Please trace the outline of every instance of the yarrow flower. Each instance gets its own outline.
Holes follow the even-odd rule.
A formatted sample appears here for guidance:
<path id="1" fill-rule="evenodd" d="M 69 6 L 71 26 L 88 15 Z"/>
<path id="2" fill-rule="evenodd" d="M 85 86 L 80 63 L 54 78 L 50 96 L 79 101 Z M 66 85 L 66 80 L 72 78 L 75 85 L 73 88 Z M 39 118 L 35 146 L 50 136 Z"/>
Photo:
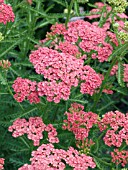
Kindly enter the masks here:
<path id="1" fill-rule="evenodd" d="M 4 158 L 0 158 L 0 170 L 3 170 L 4 169 L 3 165 L 4 167 L 4 161 L 5 159 Z"/>
<path id="2" fill-rule="evenodd" d="M 20 77 L 18 77 L 14 82 L 13 86 L 12 86 L 16 94 L 15 93 L 14 98 L 19 102 L 21 102 L 27 98 L 30 102 L 31 103 L 39 103 L 40 101 L 40 100 L 38 96 L 37 89 L 36 89 L 37 87 L 37 83 L 35 81 L 33 82 L 28 79 L 23 79 Z"/>
<path id="3" fill-rule="evenodd" d="M 104 138 L 103 139 L 106 145 L 110 146 L 114 146 L 119 147 L 121 146 L 123 141 L 125 140 L 126 144 L 128 144 L 128 112 L 126 115 L 118 111 L 113 112 L 113 111 L 106 113 L 99 123 L 98 121 L 98 123 L 100 131 L 102 131 L 108 129 L 106 133 Z"/>
<path id="4" fill-rule="evenodd" d="M 101 62 L 107 61 L 109 56 L 112 52 L 113 49 L 111 45 L 106 42 L 105 43 L 106 34 L 106 30 L 102 28 L 100 28 L 96 25 L 94 25 L 88 22 L 86 22 L 82 20 L 76 20 L 78 21 L 70 22 L 68 24 L 68 29 L 65 28 L 64 24 L 57 24 L 51 27 L 51 31 L 50 36 L 47 36 L 46 41 L 50 39 L 52 39 L 52 37 L 55 37 L 61 44 L 61 41 L 58 35 L 63 35 L 64 42 L 62 42 L 62 44 L 66 42 L 66 43 L 77 46 L 83 51 L 83 53 L 90 53 L 91 50 L 95 50 L 97 52 L 93 54 L 92 57 L 94 59 L 99 58 L 97 59 Z M 56 41 L 55 46 L 55 47 L 58 46 Z M 81 55 L 82 56 L 84 54 L 81 54 Z M 50 33 L 46 34 L 49 35 L 49 34 Z M 45 42 L 44 39 L 43 42 Z"/>
<path id="5" fill-rule="evenodd" d="M 82 140 L 82 141 L 86 138 L 88 137 L 90 129 L 92 128 L 94 124 L 97 124 L 98 120 L 98 115 L 92 112 L 84 112 L 84 106 L 81 105 L 76 103 L 73 103 L 71 106 L 71 108 L 69 108 L 69 112 L 66 112 L 65 115 L 67 115 L 67 120 L 64 120 L 63 130 L 64 129 L 68 129 L 68 130 L 73 132 L 75 136 L 76 140 Z"/>
<path id="6" fill-rule="evenodd" d="M 24 119 L 20 119 L 20 118 L 15 121 L 14 121 L 12 126 L 9 126 L 8 130 L 11 132 L 13 132 L 12 136 L 16 138 L 17 137 L 21 136 L 25 134 L 27 134 L 28 138 L 29 139 L 33 140 L 34 144 L 34 146 L 39 146 L 41 138 L 42 140 L 43 138 L 43 132 L 46 131 L 48 132 L 48 141 L 52 143 L 58 143 L 59 141 L 60 140 L 56 137 L 57 135 L 56 129 L 54 128 L 52 124 L 45 125 L 40 117 L 31 117 L 30 116 L 29 121 L 28 121 Z"/>
<path id="7" fill-rule="evenodd" d="M 78 151 L 71 147 L 66 151 L 62 149 L 55 149 L 53 145 L 51 144 L 42 144 L 37 150 L 32 152 L 32 158 L 30 159 L 31 163 L 31 165 L 26 164 L 17 170 L 27 170 L 32 169 L 32 170 L 36 169 L 47 170 L 55 170 L 59 169 L 60 170 L 64 170 L 66 166 L 65 163 L 70 165 L 70 166 L 74 168 L 74 170 L 87 170 L 89 167 L 94 168 L 95 168 L 96 164 L 93 161 L 92 157 L 88 156 L 87 156 L 84 154 L 80 154 Z"/>
<path id="8" fill-rule="evenodd" d="M 6 23 L 11 21 L 14 22 L 15 15 L 14 14 L 11 6 L 6 4 L 5 4 L 3 0 L 1 0 L 0 3 L 0 23 L 2 23 L 6 24 Z"/>
<path id="9" fill-rule="evenodd" d="M 83 94 L 90 94 L 92 96 L 95 92 L 98 87 L 100 87 L 100 86 L 102 82 L 101 78 L 100 78 L 99 74 L 98 74 L 89 66 L 87 65 L 83 67 L 83 71 L 81 73 L 80 78 L 82 81 L 80 88 L 81 88 L 80 92 Z"/>
<path id="10" fill-rule="evenodd" d="M 124 150 L 120 151 L 118 149 L 114 149 L 114 152 L 111 152 L 112 160 L 112 162 L 116 163 L 117 165 L 121 163 L 121 164 L 123 167 L 128 164 L 128 151 Z"/>

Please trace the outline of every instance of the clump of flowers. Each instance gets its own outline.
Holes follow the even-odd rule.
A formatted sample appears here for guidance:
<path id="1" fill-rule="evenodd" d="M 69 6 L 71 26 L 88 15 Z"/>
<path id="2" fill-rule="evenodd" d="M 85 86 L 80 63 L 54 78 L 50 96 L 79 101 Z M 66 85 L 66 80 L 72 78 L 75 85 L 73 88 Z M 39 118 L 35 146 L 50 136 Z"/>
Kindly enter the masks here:
<path id="1" fill-rule="evenodd" d="M 81 49 L 81 56 L 86 53 L 90 53 L 92 49 L 93 50 L 97 51 L 90 56 L 94 59 L 98 58 L 97 59 L 101 62 L 103 62 L 108 60 L 108 58 L 112 52 L 113 49 L 111 45 L 105 41 L 107 35 L 106 34 L 106 30 L 102 28 L 99 28 L 98 26 L 82 20 L 77 20 L 79 21 L 76 21 L 68 23 L 68 29 L 65 28 L 64 24 L 56 24 L 56 25 L 51 27 L 51 31 L 52 31 L 50 34 L 51 36 L 47 36 L 46 40 L 51 39 L 51 37 L 55 37 L 56 34 L 56 36 L 55 41 L 56 39 L 60 42 L 61 41 L 59 36 L 57 35 L 63 35 L 64 41 L 64 42 L 76 45 L 77 46 Z M 55 48 L 57 43 L 57 41 L 55 44 Z M 49 35 L 49 33 L 47 34 Z"/>
<path id="2" fill-rule="evenodd" d="M 127 136 L 128 132 L 128 112 L 126 115 L 118 111 L 112 112 L 114 111 L 109 111 L 111 112 L 106 113 L 99 123 L 98 122 L 100 131 L 107 130 L 107 131 L 104 138 L 103 139 L 106 145 L 110 146 L 114 146 L 119 147 L 121 146 L 123 141 L 125 140 L 126 144 L 128 144 L 128 134 Z"/>
<path id="3" fill-rule="evenodd" d="M 8 69 L 11 65 L 10 61 L 6 60 L 0 60 L 0 67 L 2 67 L 4 69 Z"/>
<path id="4" fill-rule="evenodd" d="M 19 102 L 21 102 L 27 98 L 30 102 L 31 103 L 39 103 L 40 101 L 36 88 L 37 88 L 37 83 L 35 81 L 33 82 L 28 79 L 23 79 L 20 77 L 18 77 L 14 82 L 13 86 L 12 86 L 16 94 L 15 93 L 14 98 Z"/>
<path id="5" fill-rule="evenodd" d="M 112 162 L 116 163 L 117 165 L 121 163 L 121 164 L 123 167 L 128 164 L 128 151 L 124 150 L 120 151 L 118 149 L 114 149 L 114 152 L 111 152 L 112 160 Z"/>
<path id="6" fill-rule="evenodd" d="M 75 47 L 77 46 L 72 45 L 72 50 L 71 55 L 66 51 L 65 46 L 66 45 L 62 46 L 62 42 L 60 45 L 60 49 L 65 51 L 61 53 L 54 49 L 52 49 L 45 47 L 40 47 L 35 51 L 33 51 L 30 55 L 30 62 L 32 62 L 37 73 L 43 75 L 45 80 L 39 83 L 33 82 L 27 79 L 23 79 L 19 77 L 14 81 L 13 88 L 16 93 L 13 97 L 19 102 L 21 102 L 26 99 L 30 101 L 30 103 L 36 103 L 40 102 L 38 96 L 46 96 L 48 101 L 54 101 L 55 103 L 59 103 L 61 99 L 68 100 L 70 95 L 70 91 L 72 86 L 77 87 L 80 82 L 81 84 L 81 93 L 93 95 L 94 94 L 96 89 L 99 88 L 102 82 L 100 76 L 89 66 L 84 66 L 84 60 L 81 58 L 75 58 L 77 57 L 73 56 L 74 53 L 74 56 L 77 51 L 77 55 L 79 55 L 78 48 Z M 86 58 L 85 54 L 81 57 Z"/>
<path id="7" fill-rule="evenodd" d="M 92 112 L 84 112 L 84 106 L 80 105 L 82 104 L 73 103 L 71 106 L 71 108 L 69 108 L 69 112 L 66 112 L 65 115 L 67 116 L 67 120 L 64 120 L 63 130 L 64 129 L 68 129 L 68 130 L 73 132 L 75 136 L 76 140 L 82 140 L 82 141 L 86 138 L 88 137 L 90 129 L 94 126 L 93 125 L 98 123 L 98 115 Z"/>
<path id="8" fill-rule="evenodd" d="M 14 14 L 11 6 L 4 3 L 4 1 L 2 1 L 4 0 L 0 1 L 0 23 L 2 23 L 6 24 L 6 23 L 11 21 L 14 22 L 15 15 Z"/>
<path id="9" fill-rule="evenodd" d="M 17 137 L 21 136 L 25 134 L 27 134 L 28 138 L 29 139 L 33 140 L 34 144 L 34 146 L 39 146 L 41 138 L 42 140 L 43 138 L 43 132 L 46 131 L 48 132 L 48 141 L 52 143 L 58 143 L 59 141 L 60 140 L 56 137 L 57 135 L 56 129 L 54 128 L 52 124 L 46 125 L 43 123 L 42 118 L 38 117 L 31 117 L 30 116 L 29 121 L 28 121 L 24 119 L 20 119 L 20 118 L 15 121 L 14 121 L 12 126 L 9 126 L 8 130 L 11 132 L 13 132 L 12 136 L 16 138 Z"/>
<path id="10" fill-rule="evenodd" d="M 98 87 L 100 87 L 100 86 L 102 82 L 101 78 L 100 78 L 99 74 L 98 74 L 89 66 L 87 65 L 83 67 L 83 72 L 81 72 L 80 78 L 82 81 L 81 85 L 80 86 L 81 90 L 79 91 L 83 94 L 90 94 L 92 96 L 95 92 Z"/>
<path id="11" fill-rule="evenodd" d="M 4 158 L 0 158 L 0 170 L 3 170 L 4 169 L 3 165 L 4 167 L 4 161 L 5 159 Z"/>
<path id="12" fill-rule="evenodd" d="M 33 158 L 30 159 L 31 163 L 31 165 L 26 164 L 22 167 L 17 170 L 21 170 L 37 169 L 46 170 L 55 170 L 59 169 L 60 170 L 64 170 L 66 166 L 65 163 L 70 165 L 70 166 L 74 168 L 74 170 L 87 170 L 89 167 L 94 168 L 95 168 L 96 165 L 95 164 L 93 161 L 92 157 L 88 156 L 87 156 L 84 154 L 80 154 L 78 151 L 71 147 L 66 151 L 62 149 L 55 149 L 53 145 L 51 144 L 43 144 L 36 150 L 38 151 L 33 151 L 32 154 Z"/>

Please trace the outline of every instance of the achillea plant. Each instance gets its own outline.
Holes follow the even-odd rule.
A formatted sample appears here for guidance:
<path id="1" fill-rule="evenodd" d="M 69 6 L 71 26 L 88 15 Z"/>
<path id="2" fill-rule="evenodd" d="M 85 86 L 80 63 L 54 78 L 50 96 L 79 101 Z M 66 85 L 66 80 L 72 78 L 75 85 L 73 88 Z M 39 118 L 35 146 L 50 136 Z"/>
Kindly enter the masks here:
<path id="1" fill-rule="evenodd" d="M 126 0 L 115 1 L 108 0 L 103 2 L 91 3 L 85 0 L 73 0 L 69 1 L 57 0 L 26 0 L 22 1 L 14 0 L 6 1 L 0 0 L 0 98 L 0 169 L 15 170 L 65 170 L 86 170 L 90 169 L 99 170 L 121 170 L 123 167 L 128 168 L 128 104 L 127 100 L 128 90 L 128 61 L 127 59 L 128 45 L 127 37 L 128 33 L 128 27 L 127 16 L 124 12 L 127 5 Z M 85 8 L 85 13 L 83 10 L 83 5 Z"/>

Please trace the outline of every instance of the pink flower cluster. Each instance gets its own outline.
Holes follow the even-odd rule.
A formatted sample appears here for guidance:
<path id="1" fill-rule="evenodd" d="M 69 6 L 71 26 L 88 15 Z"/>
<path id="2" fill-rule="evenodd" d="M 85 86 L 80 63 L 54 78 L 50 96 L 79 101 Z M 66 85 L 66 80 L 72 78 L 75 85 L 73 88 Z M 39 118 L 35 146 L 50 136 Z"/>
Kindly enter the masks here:
<path id="1" fill-rule="evenodd" d="M 112 160 L 112 162 L 116 163 L 117 165 L 121 163 L 122 166 L 125 167 L 123 166 L 128 165 L 128 151 L 124 150 L 120 151 L 118 149 L 114 149 L 114 152 L 111 152 Z"/>
<path id="2" fill-rule="evenodd" d="M 93 9 L 90 11 L 91 16 L 90 14 L 90 16 L 85 16 L 91 20 L 92 19 L 96 19 L 100 17 L 101 17 L 102 10 L 105 5 L 106 5 L 106 11 L 109 12 L 112 10 L 112 7 L 108 5 L 101 2 L 97 2 L 94 4 L 98 7 Z M 116 21 L 119 16 L 121 19 L 128 18 L 128 16 L 126 14 L 122 13 L 117 13 L 117 16 L 114 18 Z M 110 22 L 111 21 L 111 17 L 109 18 L 108 18 L 107 22 Z M 106 17 L 107 13 L 104 13 L 104 17 Z M 100 14 L 97 14 L 98 13 Z"/>
<path id="3" fill-rule="evenodd" d="M 95 92 L 98 87 L 100 87 L 100 86 L 102 82 L 101 78 L 100 78 L 99 74 L 95 74 L 97 73 L 89 66 L 87 65 L 83 67 L 83 70 L 80 74 L 80 78 L 82 81 L 80 88 L 81 88 L 80 92 L 83 94 L 90 94 L 92 96 Z"/>
<path id="4" fill-rule="evenodd" d="M 14 96 L 17 101 L 21 102 L 27 98 L 30 102 L 31 103 L 37 103 L 40 101 L 38 97 L 39 96 L 47 96 L 47 100 L 51 102 L 52 101 L 56 102 L 54 103 L 59 103 L 61 99 L 68 100 L 70 93 L 71 87 L 74 86 L 74 87 L 78 86 L 79 81 L 81 84 L 81 91 L 83 94 L 86 93 L 92 95 L 94 95 L 93 94 L 97 88 L 99 88 L 102 82 L 100 76 L 89 66 L 84 66 L 84 61 L 80 58 L 81 59 L 74 57 L 74 56 L 67 53 L 60 53 L 56 50 L 50 49 L 46 47 L 39 47 L 38 50 L 34 51 L 30 54 L 30 61 L 34 66 L 35 69 L 38 74 L 42 74 L 46 80 L 38 83 L 38 84 L 27 79 L 17 78 L 13 84 L 13 88 L 16 93 Z M 74 55 L 77 49 L 73 49 L 75 50 Z M 37 91 L 36 89 L 37 86 Z"/>
<path id="5" fill-rule="evenodd" d="M 128 112 L 126 115 L 118 111 L 112 112 L 114 111 L 109 111 L 111 112 L 106 113 L 99 123 L 98 123 L 100 131 L 102 131 L 108 129 L 106 133 L 104 138 L 103 139 L 106 145 L 110 146 L 114 146 L 119 147 L 122 145 L 123 140 L 125 140 L 126 144 L 128 144 Z"/>
<path id="6" fill-rule="evenodd" d="M 67 41 L 63 42 L 60 42 L 57 48 L 57 49 L 63 51 L 61 52 L 65 53 L 75 56 L 76 58 L 80 58 L 81 53 L 79 51 L 78 47 L 76 45 L 72 44 Z"/>
<path id="7" fill-rule="evenodd" d="M 31 103 L 39 103 L 40 101 L 36 88 L 37 88 L 37 83 L 35 81 L 33 82 L 28 79 L 23 79 L 20 77 L 18 77 L 14 82 L 13 86 L 12 86 L 16 94 L 15 93 L 14 98 L 19 102 L 21 102 L 27 98 L 30 102 Z"/>
<path id="8" fill-rule="evenodd" d="M 42 140 L 43 138 L 43 134 L 41 134 L 45 131 L 49 132 L 48 133 L 48 141 L 52 143 L 58 143 L 59 141 L 60 140 L 56 137 L 57 135 L 56 129 L 52 126 L 54 125 L 48 124 L 50 125 L 45 125 L 40 117 L 31 117 L 30 116 L 29 121 L 27 121 L 24 119 L 20 119 L 20 118 L 15 121 L 14 121 L 12 126 L 9 126 L 8 130 L 11 132 L 13 132 L 12 136 L 16 138 L 17 137 L 21 136 L 25 134 L 27 134 L 28 138 L 29 139 L 33 140 L 34 144 L 34 146 L 39 146 L 41 138 Z"/>
<path id="9" fill-rule="evenodd" d="M 0 158 L 0 170 L 3 170 L 4 169 L 3 164 L 4 166 L 4 158 Z"/>
<path id="10" fill-rule="evenodd" d="M 71 147 L 66 151 L 62 149 L 55 149 L 53 145 L 51 144 L 43 144 L 36 150 L 38 151 L 33 151 L 32 154 L 33 158 L 30 159 L 31 163 L 31 165 L 26 164 L 22 167 L 17 170 L 37 170 L 64 170 L 66 166 L 65 163 L 70 165 L 70 166 L 74 168 L 74 170 L 87 170 L 89 167 L 94 168 L 95 168 L 96 165 L 95 164 L 93 161 L 92 157 L 88 156 L 87 156 L 84 154 L 80 154 L 78 151 Z"/>
<path id="11" fill-rule="evenodd" d="M 96 2 L 95 5 L 99 8 L 95 8 L 90 11 L 91 16 L 90 14 L 90 16 L 85 16 L 91 20 L 92 19 L 100 18 L 101 16 L 102 10 L 105 5 L 106 5 L 106 11 L 108 12 L 104 13 L 104 17 L 106 17 L 107 14 L 112 10 L 111 6 L 105 4 L 101 2 Z M 105 29 L 107 34 L 109 37 L 111 42 L 113 42 L 117 47 L 118 45 L 118 41 L 115 33 L 111 32 L 112 31 L 106 31 L 108 30 L 110 30 L 110 26 L 112 22 L 111 18 L 111 14 L 110 16 L 107 20 L 105 24 L 104 24 L 102 28 Z M 124 26 L 124 22 L 123 19 L 127 19 L 128 17 L 128 16 L 123 13 L 122 14 L 118 13 L 117 14 L 114 18 L 115 21 L 117 21 L 115 22 L 119 24 L 118 31 L 119 31 L 123 30 Z M 93 22 L 93 25 L 97 25 L 100 23 L 96 21 L 97 22 Z M 121 18 L 121 20 L 118 19 Z"/>
<path id="12" fill-rule="evenodd" d="M 64 83 L 69 85 L 70 86 L 75 86 L 75 88 L 78 84 L 78 78 L 77 78 L 80 73 L 83 66 L 83 60 L 79 59 L 77 59 L 73 56 L 65 53 L 59 53 L 58 51 L 50 49 L 46 47 L 42 48 L 41 47 L 37 50 L 32 52 L 29 58 L 30 58 L 30 62 L 34 65 L 34 67 L 37 73 L 40 74 L 44 75 L 44 78 L 52 81 L 56 80 L 55 81 L 61 80 L 61 82 L 63 81 Z"/>
<path id="13" fill-rule="evenodd" d="M 68 129 L 68 130 L 73 132 L 75 136 L 76 140 L 83 140 L 88 137 L 90 129 L 91 129 L 93 125 L 98 123 L 98 115 L 92 112 L 84 112 L 84 106 L 81 105 L 76 103 L 73 103 L 71 106 L 71 108 L 69 108 L 69 112 L 66 112 L 65 115 L 67 115 L 67 120 L 64 120 L 63 130 L 64 129 Z"/>
<path id="14" fill-rule="evenodd" d="M 62 24 L 58 24 L 50 29 L 54 32 L 52 32 L 51 35 L 57 34 L 61 34 L 64 36 L 64 40 L 69 43 L 77 45 L 75 44 L 77 43 L 79 48 L 80 47 L 83 51 L 84 52 L 88 52 L 88 53 L 92 50 L 94 50 L 98 53 L 93 53 L 92 58 L 95 59 L 97 58 L 100 62 L 103 62 L 108 60 L 108 58 L 112 52 L 113 49 L 111 45 L 106 42 L 105 41 L 106 35 L 107 37 L 106 30 L 102 28 L 99 28 L 98 26 L 82 20 L 78 20 L 73 22 L 68 23 L 68 29 L 66 30 Z M 59 28 L 61 31 L 58 32 Z M 78 44 L 77 42 L 80 40 L 80 41 Z"/>
<path id="15" fill-rule="evenodd" d="M 2 23 L 6 24 L 6 23 L 11 21 L 14 22 L 15 15 L 14 14 L 11 6 L 4 3 L 4 0 L 0 0 L 0 23 Z"/>

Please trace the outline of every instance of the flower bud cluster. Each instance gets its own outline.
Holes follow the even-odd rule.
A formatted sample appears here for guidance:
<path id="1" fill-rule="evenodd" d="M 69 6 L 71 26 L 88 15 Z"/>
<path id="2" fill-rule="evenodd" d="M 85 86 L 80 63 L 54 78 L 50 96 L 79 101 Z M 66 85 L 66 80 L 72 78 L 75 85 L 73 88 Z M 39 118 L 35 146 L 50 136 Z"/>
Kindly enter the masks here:
<path id="1" fill-rule="evenodd" d="M 128 2 L 125 0 L 107 0 L 108 3 L 113 7 L 114 5 L 114 11 L 118 13 L 122 13 L 125 12 L 126 7 L 128 6 Z"/>
<path id="2" fill-rule="evenodd" d="M 7 60 L 0 60 L 0 67 L 2 67 L 4 69 L 8 69 L 11 65 L 11 63 Z"/>
<path id="3" fill-rule="evenodd" d="M 29 121 L 28 121 L 24 119 L 20 119 L 20 118 L 15 121 L 14 121 L 12 126 L 9 126 L 8 130 L 11 132 L 13 132 L 12 136 L 16 138 L 17 137 L 21 136 L 25 134 L 27 134 L 28 138 L 29 139 L 33 140 L 34 144 L 34 146 L 39 146 L 41 138 L 42 140 L 43 138 L 43 133 L 44 131 L 48 132 L 48 141 L 51 143 L 58 143 L 59 141 L 60 140 L 56 137 L 57 135 L 56 129 L 54 128 L 52 124 L 45 125 L 42 120 L 42 118 L 38 117 L 31 117 L 30 116 Z"/>
<path id="4" fill-rule="evenodd" d="M 118 34 L 119 37 L 122 41 L 127 42 L 128 40 L 128 32 L 120 31 Z"/>
<path id="5" fill-rule="evenodd" d="M 88 156 L 84 155 L 86 154 L 81 154 L 76 150 L 72 147 L 71 147 L 66 151 L 62 149 L 55 149 L 53 145 L 51 144 L 42 144 L 37 150 L 32 152 L 32 158 L 29 160 L 31 161 L 31 165 L 26 164 L 17 170 L 40 170 L 38 169 L 45 170 L 63 170 L 66 168 L 66 164 L 67 164 L 72 167 L 73 167 L 74 170 L 87 170 L 89 167 L 94 168 L 96 167 L 96 165 L 93 160 L 92 157 Z"/>

